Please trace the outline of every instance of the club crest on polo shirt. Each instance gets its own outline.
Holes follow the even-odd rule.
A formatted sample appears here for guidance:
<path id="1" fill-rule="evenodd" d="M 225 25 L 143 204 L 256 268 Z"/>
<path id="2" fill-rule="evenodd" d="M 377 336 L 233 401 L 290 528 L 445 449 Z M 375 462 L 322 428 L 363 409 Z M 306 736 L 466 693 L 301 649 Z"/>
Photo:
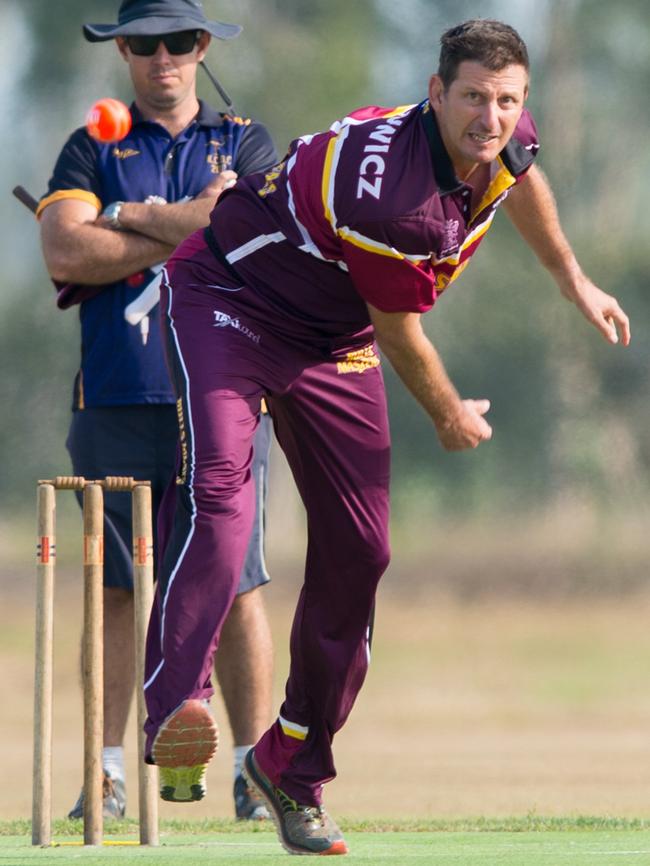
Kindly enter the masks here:
<path id="1" fill-rule="evenodd" d="M 211 173 L 217 174 L 229 169 L 232 167 L 232 154 L 222 153 L 220 151 L 223 146 L 224 142 L 216 139 L 211 139 L 209 143 L 210 145 L 210 151 L 206 157 L 206 161 L 210 166 Z"/>
<path id="2" fill-rule="evenodd" d="M 261 338 L 259 334 L 255 334 L 250 328 L 242 323 L 238 317 L 233 317 L 221 311 L 214 310 L 214 327 L 219 328 L 232 327 L 254 342 L 259 343 Z"/>

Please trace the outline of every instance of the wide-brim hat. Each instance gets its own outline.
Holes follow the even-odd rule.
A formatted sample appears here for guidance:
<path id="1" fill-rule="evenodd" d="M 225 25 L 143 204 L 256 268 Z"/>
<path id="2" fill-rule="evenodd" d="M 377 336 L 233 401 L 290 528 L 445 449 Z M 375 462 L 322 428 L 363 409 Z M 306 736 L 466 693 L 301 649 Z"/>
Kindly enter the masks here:
<path id="1" fill-rule="evenodd" d="M 200 0 L 123 0 L 119 9 L 117 24 L 83 24 L 84 37 L 91 42 L 107 41 L 118 36 L 158 35 L 189 30 L 200 29 L 208 32 L 217 38 L 227 40 L 237 37 L 242 29 L 239 25 L 228 24 L 207 20 Z"/>

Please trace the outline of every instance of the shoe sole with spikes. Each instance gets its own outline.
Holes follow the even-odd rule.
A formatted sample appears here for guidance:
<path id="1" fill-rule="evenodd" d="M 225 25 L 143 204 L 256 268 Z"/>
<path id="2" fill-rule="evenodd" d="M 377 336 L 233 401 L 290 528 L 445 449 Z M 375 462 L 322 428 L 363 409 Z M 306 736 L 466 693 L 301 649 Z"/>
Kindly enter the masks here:
<path id="1" fill-rule="evenodd" d="M 214 719 L 205 701 L 189 699 L 183 702 L 161 725 L 152 746 L 152 757 L 155 764 L 159 767 L 160 795 L 163 800 L 174 802 L 188 802 L 202 800 L 206 793 L 205 776 L 207 765 L 216 752 L 218 743 L 218 730 Z"/>

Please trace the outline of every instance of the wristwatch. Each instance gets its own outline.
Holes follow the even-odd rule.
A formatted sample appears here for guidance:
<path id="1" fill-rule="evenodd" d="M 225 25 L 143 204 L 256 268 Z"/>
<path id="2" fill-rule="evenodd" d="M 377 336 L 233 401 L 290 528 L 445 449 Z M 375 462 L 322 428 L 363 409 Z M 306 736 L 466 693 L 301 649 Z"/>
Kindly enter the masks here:
<path id="1" fill-rule="evenodd" d="M 102 214 L 113 230 L 124 230 L 124 228 L 119 221 L 119 215 L 124 202 L 122 201 L 116 201 L 111 203 L 103 210 Z"/>

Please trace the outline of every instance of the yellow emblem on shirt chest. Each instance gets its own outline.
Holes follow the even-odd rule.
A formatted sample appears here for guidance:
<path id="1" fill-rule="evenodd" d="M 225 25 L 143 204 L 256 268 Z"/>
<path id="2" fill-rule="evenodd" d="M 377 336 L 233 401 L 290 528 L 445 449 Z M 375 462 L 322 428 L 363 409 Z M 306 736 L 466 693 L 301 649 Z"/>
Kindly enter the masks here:
<path id="1" fill-rule="evenodd" d="M 119 159 L 124 160 L 130 157 L 135 156 L 140 154 L 139 150 L 131 148 L 127 148 L 121 149 L 117 146 L 113 148 L 112 153 L 113 156 Z"/>

